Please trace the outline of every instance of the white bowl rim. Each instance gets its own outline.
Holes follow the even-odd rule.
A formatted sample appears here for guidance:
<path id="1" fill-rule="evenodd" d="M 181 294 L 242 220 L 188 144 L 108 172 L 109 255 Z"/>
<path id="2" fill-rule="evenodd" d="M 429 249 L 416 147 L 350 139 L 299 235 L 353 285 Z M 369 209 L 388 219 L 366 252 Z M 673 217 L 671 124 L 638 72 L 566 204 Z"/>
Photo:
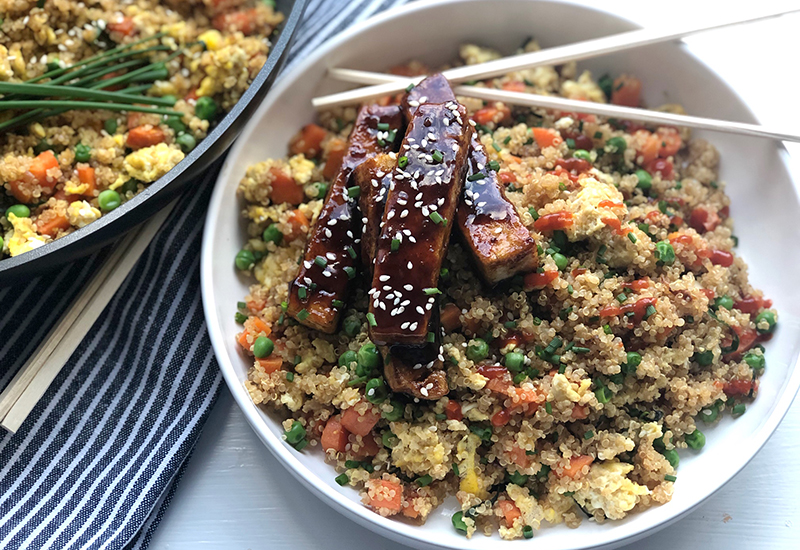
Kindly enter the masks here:
<path id="1" fill-rule="evenodd" d="M 250 131 L 270 105 L 272 97 L 278 97 L 293 84 L 294 76 L 303 73 L 331 51 L 367 28 L 398 16 L 448 4 L 462 4 L 486 0 L 429 0 L 425 2 L 414 2 L 392 8 L 349 27 L 325 42 L 314 52 L 281 75 L 230 150 L 218 177 L 208 207 L 201 251 L 201 289 L 206 324 L 214 351 L 224 378 L 233 396 L 251 427 L 265 445 L 290 473 L 331 508 L 375 532 L 398 542 L 429 548 L 457 548 L 449 545 L 441 545 L 426 538 L 424 529 L 378 515 L 364 506 L 345 497 L 328 485 L 313 483 L 314 475 L 302 464 L 282 439 L 262 427 L 263 422 L 259 409 L 252 401 L 237 373 L 225 349 L 224 339 L 215 307 L 212 268 L 214 260 L 212 245 L 216 222 L 215 216 L 225 191 L 224 184 L 232 167 L 231 159 L 236 158 Z M 633 533 L 600 542 L 596 545 L 576 547 L 581 549 L 614 547 L 633 542 L 662 529 L 686 516 L 732 480 L 755 456 L 771 436 L 788 411 L 800 388 L 800 356 L 794 364 L 789 366 L 791 373 L 778 402 L 750 443 L 752 451 L 737 466 L 725 482 L 662 522 L 648 522 L 642 518 L 640 527 Z M 680 43 L 693 59 L 710 72 L 740 100 L 753 123 L 758 123 L 757 118 L 747 103 L 723 77 L 692 52 L 684 43 Z M 638 24 L 612 12 L 590 6 L 575 4 L 569 0 L 539 0 L 547 3 L 572 4 L 585 10 L 611 16 L 633 28 L 642 28 Z M 787 161 L 788 152 L 780 144 L 782 162 L 788 173 L 794 176 L 792 168 Z M 646 510 L 639 515 L 646 516 Z"/>

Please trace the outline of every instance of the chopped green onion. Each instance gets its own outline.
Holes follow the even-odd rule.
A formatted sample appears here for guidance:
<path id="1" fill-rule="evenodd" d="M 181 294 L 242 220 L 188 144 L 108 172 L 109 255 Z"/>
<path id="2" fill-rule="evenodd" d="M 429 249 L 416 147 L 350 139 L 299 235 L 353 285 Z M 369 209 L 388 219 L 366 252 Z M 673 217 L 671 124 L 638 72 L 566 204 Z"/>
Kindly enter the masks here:
<path id="1" fill-rule="evenodd" d="M 400 244 L 400 240 L 398 239 L 392 239 L 391 244 L 391 251 L 394 252 L 399 250 Z"/>
<path id="2" fill-rule="evenodd" d="M 441 291 L 437 288 L 424 288 L 423 290 L 424 294 L 429 296 L 434 295 L 441 294 Z"/>
<path id="3" fill-rule="evenodd" d="M 435 223 L 438 224 L 446 223 L 445 219 L 437 212 L 435 211 L 429 214 L 429 218 Z"/>
<path id="4" fill-rule="evenodd" d="M 678 479 L 677 478 L 675 475 L 668 474 L 664 476 L 664 479 L 665 481 L 674 482 Z"/>
<path id="5" fill-rule="evenodd" d="M 407 156 L 400 156 L 398 159 L 398 167 L 402 169 L 406 167 L 408 163 L 409 160 Z"/>
<path id="6" fill-rule="evenodd" d="M 316 264 L 320 267 L 324 269 L 327 265 L 328 260 L 323 256 L 319 255 L 315 257 L 314 262 Z"/>
<path id="7" fill-rule="evenodd" d="M 370 326 L 374 327 L 378 325 L 377 324 L 374 314 L 370 312 L 366 314 L 366 317 Z"/>
<path id="8" fill-rule="evenodd" d="M 344 473 L 341 474 L 335 478 L 335 481 L 338 485 L 343 486 L 349 483 L 349 477 Z"/>
<path id="9" fill-rule="evenodd" d="M 355 198 L 359 197 L 360 193 L 360 187 L 358 186 L 352 186 L 347 189 L 347 193 L 350 198 Z"/>
<path id="10" fill-rule="evenodd" d="M 477 172 L 477 173 L 471 175 L 467 177 L 467 180 L 471 182 L 474 181 L 481 180 L 479 179 L 483 179 L 487 176 L 485 174 L 481 172 Z"/>
<path id="11" fill-rule="evenodd" d="M 434 151 L 431 156 L 434 162 L 439 163 L 443 162 L 443 154 L 439 151 Z"/>

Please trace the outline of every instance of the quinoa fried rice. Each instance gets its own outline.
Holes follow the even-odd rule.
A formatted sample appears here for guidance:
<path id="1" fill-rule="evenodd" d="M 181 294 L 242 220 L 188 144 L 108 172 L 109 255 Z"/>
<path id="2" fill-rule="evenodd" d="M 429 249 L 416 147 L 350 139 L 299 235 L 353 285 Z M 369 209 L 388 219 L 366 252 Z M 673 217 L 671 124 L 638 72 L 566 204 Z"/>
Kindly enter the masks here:
<path id="1" fill-rule="evenodd" d="M 72 110 L 11 129 L 0 134 L 0 236 L 0 257 L 19 255 L 79 229 L 130 198 L 173 168 L 207 134 L 214 121 L 235 104 L 264 63 L 270 49 L 269 35 L 284 18 L 269 0 L 251 0 L 0 0 L 0 82 L 24 82 L 50 71 L 70 66 L 114 48 L 140 41 L 139 51 L 161 44 L 169 49 L 141 54 L 153 62 L 161 61 L 177 49 L 184 53 L 166 62 L 166 71 L 143 93 L 148 96 L 176 98 L 173 109 L 184 114 L 180 117 L 147 113 L 101 110 Z M 0 110 L 0 124 L 20 113 Z M 102 78 L 126 74 L 120 70 Z"/>
<path id="2" fill-rule="evenodd" d="M 439 287 L 449 395 L 431 402 L 386 392 L 381 382 L 365 386 L 364 376 L 380 379 L 368 333 L 368 280 L 356 286 L 338 333 L 329 336 L 297 324 L 285 314 L 289 285 L 297 273 L 309 229 L 315 221 L 357 111 L 353 107 L 320 114 L 319 125 L 308 126 L 292 140 L 288 158 L 267 160 L 249 167 L 238 188 L 248 223 L 248 243 L 236 257 L 237 268 L 250 271 L 257 281 L 235 315 L 244 328 L 237 340 L 253 360 L 246 386 L 254 402 L 282 412 L 287 443 L 304 452 L 322 452 L 338 473 L 337 482 L 360 490 L 364 503 L 378 513 L 420 523 L 450 494 L 462 505 L 452 525 L 467 536 L 498 530 L 503 539 L 528 538 L 545 523 L 577 527 L 586 516 L 594 521 L 617 520 L 672 498 L 681 450 L 699 451 L 706 441 L 698 426 L 713 425 L 725 410 L 737 417 L 755 395 L 765 364 L 761 342 L 769 339 L 778 318 L 769 301 L 748 282 L 746 263 L 732 252 L 736 245 L 727 197 L 717 175 L 719 156 L 712 144 L 671 128 L 653 128 L 592 116 L 513 107 L 462 98 L 511 201 L 539 247 L 539 269 L 491 288 L 481 281 L 468 252 L 454 236 L 448 250 Z M 639 104 L 640 81 L 631 76 L 595 79 L 572 64 L 516 72 L 478 85 L 629 105 Z M 472 44 L 461 47 L 459 63 L 478 63 L 500 55 Z M 394 69 L 403 75 L 430 72 L 418 62 Z M 678 105 L 659 108 L 682 112 Z"/>

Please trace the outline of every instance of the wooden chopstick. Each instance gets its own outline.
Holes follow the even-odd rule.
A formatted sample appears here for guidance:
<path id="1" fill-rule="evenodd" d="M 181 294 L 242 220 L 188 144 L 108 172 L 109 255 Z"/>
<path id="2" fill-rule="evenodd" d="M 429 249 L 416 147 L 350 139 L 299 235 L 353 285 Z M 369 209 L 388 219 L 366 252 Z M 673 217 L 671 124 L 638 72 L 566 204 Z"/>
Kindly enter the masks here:
<path id="1" fill-rule="evenodd" d="M 0 426 L 10 432 L 15 433 L 33 409 L 102 312 L 174 207 L 177 199 L 144 224 L 133 230 L 119 242 L 82 293 L 73 303 L 47 338 L 39 347 L 36 352 L 23 366 L 0 396 Z"/>
<path id="2" fill-rule="evenodd" d="M 443 75 L 452 83 L 459 83 L 472 80 L 481 80 L 523 69 L 547 65 L 554 65 L 586 59 L 637 47 L 654 44 L 684 37 L 701 32 L 738 24 L 757 21 L 799 11 L 800 7 L 751 17 L 729 19 L 709 24 L 692 24 L 660 30 L 641 29 L 538 51 L 504 58 L 484 63 L 465 66 L 443 71 Z M 405 77 L 394 82 L 390 82 L 315 98 L 312 102 L 316 109 L 326 109 L 338 106 L 355 104 L 372 99 L 401 92 L 411 84 L 416 84 L 425 77 Z"/>
<path id="3" fill-rule="evenodd" d="M 565 98 L 471 86 L 455 86 L 454 91 L 457 95 L 523 106 L 548 108 L 571 112 L 579 112 L 607 117 L 624 119 L 663 125 L 672 125 L 788 141 L 800 142 L 800 134 L 772 129 L 758 125 L 641 109 L 584 101 L 573 100 Z M 328 71 L 329 76 L 338 80 L 367 84 L 394 82 L 405 78 L 394 75 L 347 69 L 334 68 Z"/>

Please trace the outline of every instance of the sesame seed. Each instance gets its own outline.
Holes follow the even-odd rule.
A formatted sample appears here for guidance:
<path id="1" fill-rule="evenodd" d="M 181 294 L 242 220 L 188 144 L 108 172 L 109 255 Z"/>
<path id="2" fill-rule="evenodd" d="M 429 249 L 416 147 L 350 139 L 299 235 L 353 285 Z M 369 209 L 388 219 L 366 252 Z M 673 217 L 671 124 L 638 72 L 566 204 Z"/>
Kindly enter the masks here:
<path id="1" fill-rule="evenodd" d="M 424 315 L 424 308 L 423 310 L 422 306 L 418 306 L 417 305 L 416 310 L 419 314 Z"/>
<path id="2" fill-rule="evenodd" d="M 405 286 L 404 284 L 404 289 L 408 291 L 413 291 L 414 286 L 410 284 L 406 284 Z M 409 268 L 410 270 L 410 265 Z"/>
<path id="3" fill-rule="evenodd" d="M 407 267 L 409 270 L 413 268 L 413 265 L 411 261 L 409 261 L 407 265 Z"/>
<path id="4" fill-rule="evenodd" d="M 400 325 L 401 330 L 405 330 L 409 327 L 410 323 L 411 322 L 405 322 Z"/>
<path id="5" fill-rule="evenodd" d="M 324 232 L 327 238 L 331 238 L 332 237 L 332 233 L 330 229 L 326 228 L 325 228 Z"/>
<path id="6" fill-rule="evenodd" d="M 383 274 L 385 275 L 379 275 L 379 281 L 384 282 L 388 281 L 390 279 L 390 275 Z"/>
<path id="7" fill-rule="evenodd" d="M 401 219 L 407 217 L 407 216 L 409 212 L 408 210 L 403 210 L 400 215 L 400 217 Z"/>

